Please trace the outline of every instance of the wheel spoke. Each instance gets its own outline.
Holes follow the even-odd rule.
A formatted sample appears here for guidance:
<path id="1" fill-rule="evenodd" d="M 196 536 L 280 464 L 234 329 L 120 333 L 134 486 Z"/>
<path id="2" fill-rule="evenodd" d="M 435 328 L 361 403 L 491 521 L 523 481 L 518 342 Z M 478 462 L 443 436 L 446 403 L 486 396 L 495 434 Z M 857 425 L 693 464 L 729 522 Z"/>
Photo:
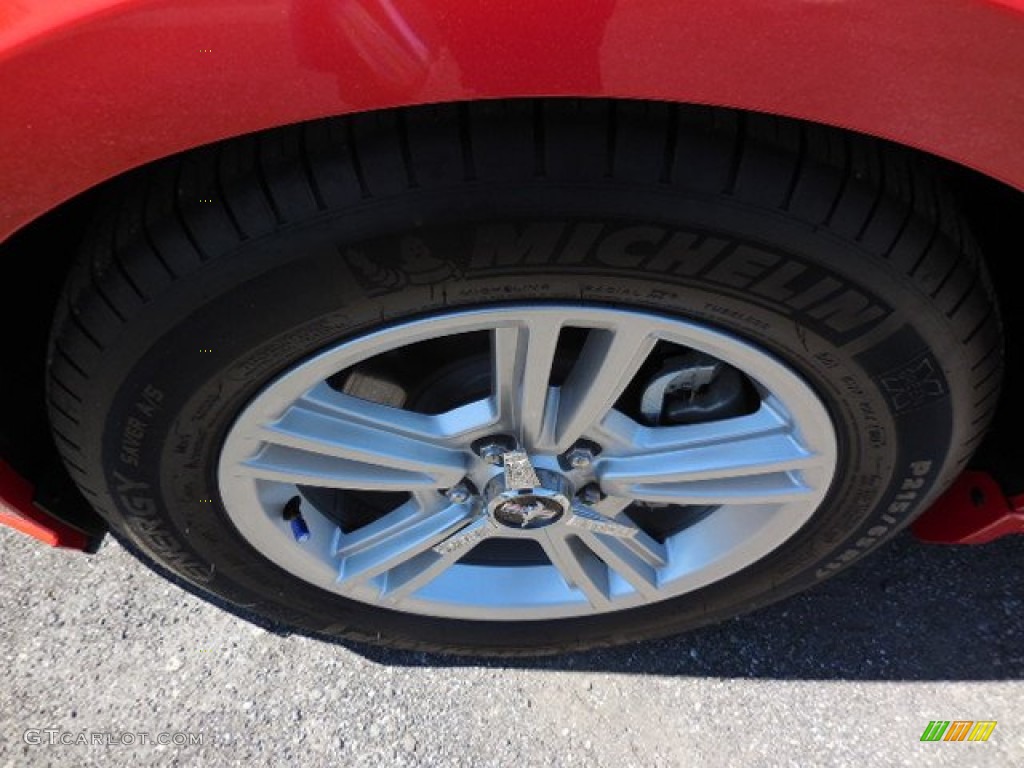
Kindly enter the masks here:
<path id="1" fill-rule="evenodd" d="M 638 484 L 631 486 L 635 498 L 640 501 L 687 506 L 724 505 L 775 505 L 793 502 L 805 502 L 816 497 L 816 489 L 787 473 L 776 473 L 755 476 L 726 478 L 718 480 L 687 483 Z"/>
<path id="2" fill-rule="evenodd" d="M 664 546 L 652 538 L 624 514 L 619 514 L 614 517 L 606 517 L 592 508 L 577 504 L 573 507 L 572 514 L 568 521 L 569 525 L 593 535 L 602 540 L 615 539 L 623 547 L 641 559 L 652 568 L 664 567 L 668 561 L 667 552 Z M 591 539 L 585 538 L 588 543 Z"/>
<path id="3" fill-rule="evenodd" d="M 563 453 L 588 430 L 599 424 L 632 380 L 658 341 L 644 322 L 625 322 L 613 330 L 595 329 L 590 332 L 578 358 L 559 392 L 558 411 L 553 445 L 549 449 L 556 453 Z"/>
<path id="4" fill-rule="evenodd" d="M 493 333 L 492 341 L 495 393 L 500 421 L 506 429 L 514 433 L 528 450 L 535 450 L 541 443 L 546 417 L 550 410 L 551 395 L 550 378 L 560 330 L 556 324 L 534 321 L 498 328 Z"/>
<path id="5" fill-rule="evenodd" d="M 496 529 L 492 521 L 483 517 L 465 526 L 424 552 L 400 564 L 388 572 L 387 578 L 381 597 L 386 602 L 393 605 L 398 604 L 437 578 L 467 554 L 483 540 L 496 534 Z"/>
<path id="6" fill-rule="evenodd" d="M 401 490 L 451 487 L 464 476 L 466 461 L 463 453 L 439 444 L 441 438 L 431 417 L 362 400 L 336 392 L 322 385 L 287 409 L 281 418 L 260 428 L 256 438 L 265 445 L 257 455 L 242 464 L 240 471 L 262 478 L 317 486 L 366 490 Z"/>
<path id="7" fill-rule="evenodd" d="M 628 545 L 629 541 L 604 534 L 587 532 L 581 536 L 582 542 L 598 556 L 613 573 L 617 574 L 645 598 L 656 599 L 658 594 L 658 580 L 656 568 L 649 563 Z"/>
<path id="8" fill-rule="evenodd" d="M 611 603 L 607 569 L 603 562 L 576 536 L 565 536 L 546 528 L 539 541 L 546 555 L 568 585 L 572 588 L 578 589 L 595 609 L 607 608 Z"/>
<path id="9" fill-rule="evenodd" d="M 341 585 L 362 582 L 406 565 L 406 570 L 401 573 L 394 584 L 397 591 L 408 580 L 417 579 L 417 572 L 434 565 L 434 557 L 425 562 L 416 559 L 457 533 L 476 517 L 472 504 L 451 504 L 439 510 L 414 497 L 410 501 L 377 520 L 353 532 L 340 535 L 335 555 L 341 559 L 337 581 Z M 434 553 L 443 558 L 455 550 Z M 438 575 L 442 568 L 432 575 Z"/>
<path id="10" fill-rule="evenodd" d="M 680 504 L 755 504 L 798 500 L 810 491 L 799 476 L 800 471 L 818 467 L 824 459 L 806 448 L 782 418 L 770 407 L 764 406 L 755 414 L 708 424 L 660 428 L 638 427 L 634 439 L 635 453 L 600 460 L 597 467 L 602 487 L 607 493 L 651 501 L 661 501 Z"/>

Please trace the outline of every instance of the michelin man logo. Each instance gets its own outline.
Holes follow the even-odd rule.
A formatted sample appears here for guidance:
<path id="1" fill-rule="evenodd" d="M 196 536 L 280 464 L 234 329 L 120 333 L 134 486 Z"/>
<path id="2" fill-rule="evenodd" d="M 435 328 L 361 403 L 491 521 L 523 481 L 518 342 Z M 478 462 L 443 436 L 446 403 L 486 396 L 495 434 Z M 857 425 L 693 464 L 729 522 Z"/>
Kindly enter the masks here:
<path id="1" fill-rule="evenodd" d="M 386 292 L 409 286 L 429 285 L 460 276 L 461 272 L 451 261 L 438 258 L 432 255 L 430 248 L 421 238 L 409 235 L 402 238 L 399 245 L 399 256 L 397 266 L 388 264 L 389 259 L 377 259 L 369 257 L 365 252 L 352 248 L 346 250 L 344 256 L 346 262 L 352 269 L 357 279 L 364 288 L 382 292 Z"/>

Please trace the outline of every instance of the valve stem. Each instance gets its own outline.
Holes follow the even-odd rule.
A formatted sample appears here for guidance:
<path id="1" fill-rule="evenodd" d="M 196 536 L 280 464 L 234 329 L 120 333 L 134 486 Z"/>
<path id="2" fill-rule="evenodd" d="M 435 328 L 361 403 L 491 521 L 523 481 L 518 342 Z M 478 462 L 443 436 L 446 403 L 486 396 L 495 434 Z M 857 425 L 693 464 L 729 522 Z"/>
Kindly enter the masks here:
<path id="1" fill-rule="evenodd" d="M 297 495 L 289 500 L 286 504 L 283 511 L 283 518 L 289 522 L 292 533 L 297 542 L 302 543 L 309 539 L 310 533 L 308 526 L 302 516 L 301 511 L 301 497 Z"/>

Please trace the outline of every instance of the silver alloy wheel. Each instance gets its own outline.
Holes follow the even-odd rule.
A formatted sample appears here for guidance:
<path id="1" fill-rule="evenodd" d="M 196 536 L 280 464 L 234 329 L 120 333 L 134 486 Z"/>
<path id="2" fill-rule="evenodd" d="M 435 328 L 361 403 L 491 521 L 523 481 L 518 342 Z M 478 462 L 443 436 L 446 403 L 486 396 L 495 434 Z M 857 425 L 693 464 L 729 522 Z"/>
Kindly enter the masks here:
<path id="1" fill-rule="evenodd" d="M 650 313 L 594 306 L 538 305 L 458 311 L 400 324 L 341 343 L 292 368 L 263 389 L 241 413 L 229 431 L 219 460 L 218 481 L 224 508 L 243 537 L 272 562 L 313 585 L 365 603 L 428 616 L 485 620 L 553 619 L 621 610 L 675 597 L 724 578 L 760 560 L 794 535 L 819 507 L 834 476 L 837 458 L 836 434 L 823 404 L 800 378 L 773 357 L 742 339 L 689 322 Z M 331 376 L 390 351 L 442 336 L 488 331 L 494 384 L 491 395 L 438 414 L 421 413 L 345 395 L 326 382 Z M 754 413 L 695 425 L 647 427 L 613 407 L 660 340 L 703 352 L 743 372 L 754 385 L 761 400 Z M 406 491 L 408 500 L 376 520 L 347 533 L 305 499 L 301 511 L 310 536 L 299 542 L 282 510 L 306 487 L 366 491 Z M 714 507 L 710 514 L 659 541 L 642 530 L 625 512 L 635 502 Z M 515 435 L 536 477 L 532 489 L 507 489 L 505 468 L 473 451 L 474 444 L 493 435 Z M 533 539 L 550 562 L 528 565 L 466 562 L 466 555 L 485 539 Z M 587 329 L 588 337 L 561 386 L 550 386 L 560 330 Z M 592 461 L 558 462 L 582 438 L 601 448 Z M 571 495 L 596 484 L 606 496 L 588 505 Z M 516 491 L 529 496 L 519 507 L 506 505 Z M 449 495 L 443 493 L 454 486 L 471 492 Z"/>

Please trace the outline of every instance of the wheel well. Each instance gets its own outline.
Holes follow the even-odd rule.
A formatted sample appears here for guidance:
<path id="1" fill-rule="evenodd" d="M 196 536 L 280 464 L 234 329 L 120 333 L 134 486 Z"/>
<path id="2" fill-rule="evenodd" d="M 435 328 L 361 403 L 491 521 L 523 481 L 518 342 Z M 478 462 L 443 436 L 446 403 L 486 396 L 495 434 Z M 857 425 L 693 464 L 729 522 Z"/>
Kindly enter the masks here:
<path id="1" fill-rule="evenodd" d="M 36 501 L 55 515 L 91 533 L 102 531 L 106 526 L 85 500 L 64 470 L 49 430 L 45 397 L 46 354 L 51 323 L 66 275 L 101 193 L 97 189 L 86 192 L 33 222 L 0 245 L 0 258 L 18 280 L 9 282 L 21 290 L 27 300 L 0 302 L 0 322 L 8 331 L 3 338 L 3 355 L 9 362 L 4 371 L 17 374 L 0 376 L 0 457 L 33 483 L 36 489 Z"/>
<path id="2" fill-rule="evenodd" d="M 1016 431 L 1024 426 L 1024 401 L 1014 395 L 1024 386 L 1024 349 L 1012 341 L 1024 334 L 1024 308 L 1016 298 L 1015 254 L 1024 253 L 1024 235 L 1018 223 L 1024 219 L 1024 193 L 965 168 L 948 163 L 954 183 L 953 191 L 979 245 L 994 282 L 1004 326 L 1005 352 L 1005 373 L 1001 399 L 989 433 L 971 462 L 972 466 L 990 471 L 1008 496 L 1024 492 L 1024 448 Z"/>
<path id="3" fill-rule="evenodd" d="M 102 524 L 66 476 L 51 438 L 46 416 L 45 385 L 47 338 L 66 274 L 97 207 L 104 204 L 107 189 L 145 167 L 111 180 L 85 192 L 34 221 L 0 245 L 0 260 L 18 265 L 16 273 L 26 290 L 31 286 L 33 302 L 0 304 L 0 317 L 10 331 L 3 340 L 5 358 L 18 362 L 6 369 L 18 371 L 18 376 L 0 377 L 0 456 L 36 484 L 38 500 L 58 515 L 74 523 L 91 527 Z M 1012 295 L 1011 259 L 996 257 L 1002 249 L 1024 250 L 1024 234 L 1010 224 L 1024 219 L 1024 194 L 975 171 L 906 147 L 904 151 L 916 154 L 944 167 L 959 206 L 969 222 L 985 256 L 1000 299 L 1007 339 L 1024 331 L 1024 313 Z M 1024 421 L 1024 406 L 1005 394 L 991 431 L 974 462 L 995 472 L 1004 486 L 1014 493 L 1024 489 L 1024 473 L 1019 471 L 1021 449 L 1015 449 L 1014 429 Z M 1007 350 L 1007 381 L 1003 392 L 1014 392 L 1023 372 L 1020 352 L 1011 345 Z"/>

